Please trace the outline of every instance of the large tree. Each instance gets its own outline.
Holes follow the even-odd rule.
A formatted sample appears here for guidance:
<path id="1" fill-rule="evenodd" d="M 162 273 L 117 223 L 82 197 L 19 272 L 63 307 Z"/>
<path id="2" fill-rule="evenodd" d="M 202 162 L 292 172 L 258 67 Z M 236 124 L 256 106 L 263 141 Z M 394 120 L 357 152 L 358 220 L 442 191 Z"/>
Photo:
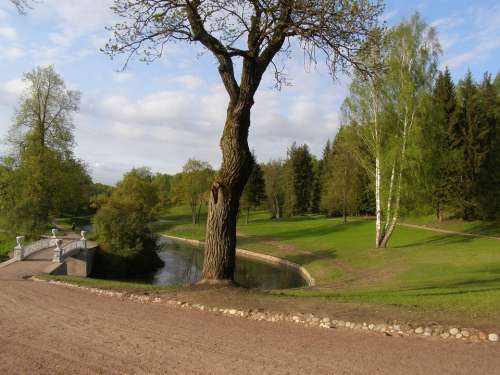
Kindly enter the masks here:
<path id="1" fill-rule="evenodd" d="M 148 61 L 160 58 L 168 42 L 183 41 L 190 43 L 198 42 L 214 56 L 218 64 L 218 71 L 229 97 L 226 120 L 220 143 L 222 151 L 222 163 L 211 188 L 203 274 L 204 281 L 233 280 L 235 266 L 236 224 L 240 197 L 252 169 L 253 162 L 248 144 L 248 135 L 251 109 L 254 103 L 254 96 L 268 67 L 276 67 L 277 54 L 287 53 L 297 40 L 312 61 L 323 56 L 333 76 L 340 69 L 346 71 L 352 66 L 363 69 L 356 57 L 366 38 L 377 24 L 383 8 L 380 1 L 359 0 L 351 1 L 273 0 L 269 1 L 253 0 L 232 1 L 222 0 L 115 0 L 113 9 L 122 21 L 113 27 L 114 36 L 104 49 L 112 56 L 123 53 L 130 57 L 138 53 Z M 283 82 L 282 70 L 275 68 L 275 75 L 278 85 Z M 239 81 L 235 72 L 240 72 Z"/>
<path id="2" fill-rule="evenodd" d="M 9 132 L 8 140 L 15 153 L 21 152 L 27 147 L 38 147 L 40 154 L 50 149 L 68 156 L 74 144 L 73 132 L 74 128 L 73 115 L 78 111 L 81 95 L 79 91 L 69 90 L 66 86 L 61 76 L 55 71 L 53 66 L 46 67 L 38 67 L 24 75 L 23 79 L 29 88 L 21 95 L 20 103 L 15 114 L 15 121 Z"/>
<path id="3" fill-rule="evenodd" d="M 74 127 L 73 116 L 78 109 L 80 96 L 79 92 L 68 90 L 60 76 L 50 67 L 39 67 L 23 76 L 27 87 L 21 98 L 14 117 L 14 122 L 9 131 L 7 141 L 11 149 L 11 157 L 5 160 L 7 168 L 10 172 L 9 182 L 15 189 L 6 189 L 11 193 L 1 204 L 4 210 L 3 214 L 10 223 L 10 227 L 23 232 L 34 233 L 44 229 L 50 218 L 64 212 L 73 214 L 85 206 L 90 194 L 91 181 L 84 164 L 73 156 L 74 139 L 73 134 Z"/>

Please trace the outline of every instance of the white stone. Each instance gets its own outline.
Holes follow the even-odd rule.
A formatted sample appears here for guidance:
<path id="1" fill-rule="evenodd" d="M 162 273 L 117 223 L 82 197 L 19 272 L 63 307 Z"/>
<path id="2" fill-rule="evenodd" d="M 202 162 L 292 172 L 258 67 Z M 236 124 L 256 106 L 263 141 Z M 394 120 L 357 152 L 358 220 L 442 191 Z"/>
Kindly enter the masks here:
<path id="1" fill-rule="evenodd" d="M 449 331 L 450 334 L 454 336 L 456 335 L 460 332 L 459 329 L 454 327 L 455 328 L 451 328 Z"/>
<path id="2" fill-rule="evenodd" d="M 416 334 L 422 334 L 424 331 L 425 330 L 421 327 L 416 328 L 414 331 Z"/>
<path id="3" fill-rule="evenodd" d="M 492 342 L 496 342 L 499 341 L 499 337 L 498 334 L 494 333 L 490 333 L 488 336 L 488 340 Z"/>

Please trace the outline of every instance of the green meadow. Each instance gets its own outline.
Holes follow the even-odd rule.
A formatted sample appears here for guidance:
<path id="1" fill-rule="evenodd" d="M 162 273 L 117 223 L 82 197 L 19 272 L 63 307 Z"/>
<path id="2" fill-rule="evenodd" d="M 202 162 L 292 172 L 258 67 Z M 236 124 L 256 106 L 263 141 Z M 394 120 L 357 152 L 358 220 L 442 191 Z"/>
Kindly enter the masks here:
<path id="1" fill-rule="evenodd" d="M 470 318 L 477 316 L 488 318 L 500 318 L 500 240 L 434 232 L 430 230 L 410 228 L 402 226 L 398 227 L 387 249 L 374 249 L 374 221 L 370 218 L 350 218 L 348 224 L 343 224 L 340 219 L 317 216 L 306 216 L 272 221 L 266 211 L 252 212 L 250 224 L 244 224 L 243 217 L 238 223 L 238 247 L 287 259 L 306 267 L 316 280 L 318 286 L 311 288 L 277 291 L 276 294 L 305 298 L 323 298 L 345 301 L 396 305 L 420 309 L 429 309 L 459 313 Z M 196 225 L 190 224 L 190 215 L 185 207 L 177 207 L 161 218 L 157 230 L 163 233 L 181 237 L 204 240 L 205 222 Z M 471 232 L 479 234 L 495 235 L 500 232 L 500 226 L 495 223 L 466 223 L 452 222 L 449 226 L 441 224 L 443 229 Z M 430 218 L 420 220 L 410 219 L 405 221 L 419 224 L 430 224 Z"/>

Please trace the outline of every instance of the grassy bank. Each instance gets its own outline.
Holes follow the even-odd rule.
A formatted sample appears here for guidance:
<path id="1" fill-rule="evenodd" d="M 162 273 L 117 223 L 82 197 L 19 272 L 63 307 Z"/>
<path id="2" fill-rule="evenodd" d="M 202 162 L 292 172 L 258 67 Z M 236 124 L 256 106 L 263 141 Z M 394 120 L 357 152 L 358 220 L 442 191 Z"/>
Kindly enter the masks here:
<path id="1" fill-rule="evenodd" d="M 316 216 L 277 220 L 270 220 L 267 212 L 257 212 L 252 215 L 250 224 L 245 225 L 242 219 L 238 226 L 238 247 L 269 254 L 291 260 L 306 267 L 316 279 L 319 286 L 313 290 L 293 290 L 280 293 L 288 296 L 324 298 L 334 300 L 398 305 L 406 308 L 459 313 L 470 318 L 477 316 L 500 319 L 500 241 L 432 232 L 428 230 L 403 227 L 398 227 L 388 249 L 373 249 L 374 223 L 371 219 L 354 218 L 345 226 L 340 220 Z M 204 236 L 205 222 L 195 225 L 189 224 L 190 214 L 183 208 L 178 208 L 164 216 L 159 228 L 162 232 L 177 236 L 203 240 Z M 482 234 L 500 232 L 497 223 L 463 223 L 463 231 L 471 224 Z"/>
<path id="2" fill-rule="evenodd" d="M 78 277 L 50 275 L 42 275 L 36 277 L 48 281 L 52 280 L 70 283 L 82 286 L 92 287 L 110 290 L 118 290 L 129 291 L 146 292 L 161 291 L 178 289 L 180 286 L 175 286 L 155 285 L 136 282 L 120 281 Z"/>

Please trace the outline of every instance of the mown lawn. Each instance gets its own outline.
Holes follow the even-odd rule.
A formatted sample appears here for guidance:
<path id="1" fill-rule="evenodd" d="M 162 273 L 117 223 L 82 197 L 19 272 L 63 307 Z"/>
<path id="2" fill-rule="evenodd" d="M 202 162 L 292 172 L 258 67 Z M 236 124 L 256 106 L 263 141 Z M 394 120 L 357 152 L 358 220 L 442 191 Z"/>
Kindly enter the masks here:
<path id="1" fill-rule="evenodd" d="M 317 280 L 318 286 L 312 289 L 282 291 L 278 293 L 288 296 L 326 298 L 336 300 L 400 305 L 415 309 L 428 309 L 454 312 L 463 314 L 469 318 L 476 316 L 500 319 L 500 241 L 496 240 L 438 233 L 421 229 L 398 227 L 388 249 L 373 249 L 374 223 L 372 219 L 353 218 L 346 226 L 340 220 L 316 216 L 277 220 L 270 220 L 267 212 L 257 212 L 252 214 L 250 225 L 245 225 L 242 218 L 238 226 L 238 247 L 274 255 L 285 258 L 305 266 Z M 190 217 L 184 208 L 177 208 L 164 216 L 158 228 L 164 233 L 200 240 L 204 238 L 205 222 L 195 225 L 189 223 Z M 477 231 L 490 234 L 499 232 L 498 224 L 490 223 L 473 223 Z"/>
<path id="2" fill-rule="evenodd" d="M 121 290 L 143 292 L 149 292 L 175 289 L 180 287 L 173 285 L 156 285 L 145 283 L 125 281 L 106 280 L 100 279 L 79 277 L 50 275 L 40 275 L 39 278 L 47 280 L 59 281 L 78 285 L 111 290 Z"/>

